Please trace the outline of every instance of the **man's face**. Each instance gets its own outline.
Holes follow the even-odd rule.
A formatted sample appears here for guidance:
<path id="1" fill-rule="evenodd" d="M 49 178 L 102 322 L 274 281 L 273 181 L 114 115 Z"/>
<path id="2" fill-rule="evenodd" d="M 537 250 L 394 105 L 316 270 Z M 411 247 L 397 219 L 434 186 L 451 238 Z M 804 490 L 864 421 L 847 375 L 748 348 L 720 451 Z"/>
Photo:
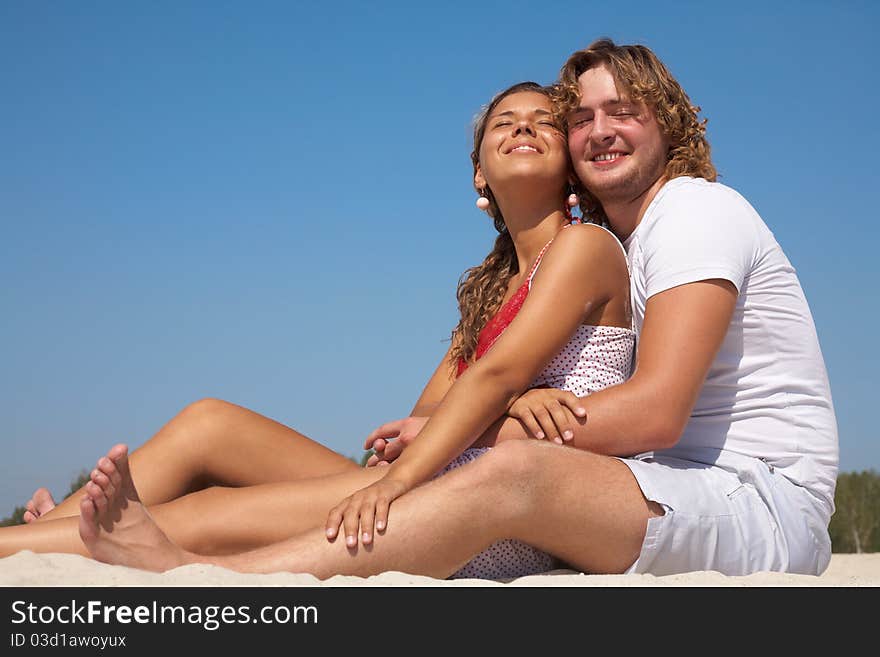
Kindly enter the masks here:
<path id="1" fill-rule="evenodd" d="M 609 204 L 634 201 L 644 194 L 661 178 L 665 169 L 669 147 L 667 138 L 663 134 L 654 114 L 644 103 L 633 101 L 619 93 L 613 76 L 607 68 L 600 66 L 585 71 L 578 79 L 580 91 L 580 105 L 568 117 L 568 142 L 570 155 L 577 175 L 590 192 L 607 208 Z"/>

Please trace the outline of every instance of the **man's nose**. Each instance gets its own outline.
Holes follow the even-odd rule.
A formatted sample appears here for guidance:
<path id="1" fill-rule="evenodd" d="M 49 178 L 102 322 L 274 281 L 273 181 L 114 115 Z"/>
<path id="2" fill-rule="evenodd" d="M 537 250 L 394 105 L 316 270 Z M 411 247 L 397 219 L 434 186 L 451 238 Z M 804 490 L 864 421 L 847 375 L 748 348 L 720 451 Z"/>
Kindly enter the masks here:
<path id="1" fill-rule="evenodd" d="M 598 142 L 606 141 L 613 136 L 613 131 L 608 117 L 602 113 L 597 112 L 593 119 L 592 129 L 590 135 L 591 139 Z"/>

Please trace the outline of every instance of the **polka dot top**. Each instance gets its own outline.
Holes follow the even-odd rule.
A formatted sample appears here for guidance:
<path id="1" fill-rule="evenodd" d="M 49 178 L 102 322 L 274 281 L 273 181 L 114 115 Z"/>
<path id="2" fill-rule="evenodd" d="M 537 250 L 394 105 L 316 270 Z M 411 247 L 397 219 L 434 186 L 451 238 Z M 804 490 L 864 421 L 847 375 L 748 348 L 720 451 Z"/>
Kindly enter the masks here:
<path id="1" fill-rule="evenodd" d="M 627 380 L 632 371 L 635 346 L 635 332 L 628 328 L 608 326 L 580 325 L 565 346 L 547 365 L 529 387 L 550 387 L 570 391 L 580 397 Z M 526 281 L 489 321 L 479 334 L 475 357 L 476 361 L 485 354 L 512 321 L 522 306 L 530 289 L 532 279 L 551 240 L 540 252 Z M 457 366 L 457 376 L 461 375 L 467 368 L 467 363 L 460 359 Z"/>

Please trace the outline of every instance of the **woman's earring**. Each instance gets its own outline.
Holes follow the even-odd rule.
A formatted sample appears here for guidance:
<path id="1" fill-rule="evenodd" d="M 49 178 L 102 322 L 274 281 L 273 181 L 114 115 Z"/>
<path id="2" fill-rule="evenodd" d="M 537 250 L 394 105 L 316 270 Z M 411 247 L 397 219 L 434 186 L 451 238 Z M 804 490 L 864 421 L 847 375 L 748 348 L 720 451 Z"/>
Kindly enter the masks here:
<path id="1" fill-rule="evenodd" d="M 578 195 L 572 191 L 568 196 L 564 212 L 567 219 L 571 224 L 577 224 L 581 223 L 581 219 L 572 215 L 572 208 L 577 207 L 580 202 Z"/>
<path id="2" fill-rule="evenodd" d="M 488 211 L 490 204 L 489 200 L 485 194 L 485 188 L 479 190 L 480 196 L 476 201 L 476 207 L 482 211 Z"/>

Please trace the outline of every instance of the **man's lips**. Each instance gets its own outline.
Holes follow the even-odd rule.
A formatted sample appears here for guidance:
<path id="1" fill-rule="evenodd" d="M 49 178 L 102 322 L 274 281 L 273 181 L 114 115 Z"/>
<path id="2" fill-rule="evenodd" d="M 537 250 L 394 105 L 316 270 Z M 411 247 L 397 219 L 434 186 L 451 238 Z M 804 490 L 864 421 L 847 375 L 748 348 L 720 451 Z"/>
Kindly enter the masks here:
<path id="1" fill-rule="evenodd" d="M 593 164 L 599 166 L 609 166 L 614 164 L 630 154 L 618 151 L 613 151 L 598 154 L 593 156 L 589 161 Z"/>

